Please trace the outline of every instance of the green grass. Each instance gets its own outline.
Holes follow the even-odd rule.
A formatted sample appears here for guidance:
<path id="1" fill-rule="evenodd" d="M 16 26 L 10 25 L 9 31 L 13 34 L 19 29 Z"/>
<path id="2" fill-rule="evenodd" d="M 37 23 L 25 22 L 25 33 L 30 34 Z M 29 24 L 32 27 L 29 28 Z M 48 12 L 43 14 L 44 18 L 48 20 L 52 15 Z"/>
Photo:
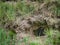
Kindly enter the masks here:
<path id="1" fill-rule="evenodd" d="M 15 5 L 14 2 L 8 2 L 10 3 L 4 2 L 0 2 L 0 18 L 2 21 L 4 17 L 5 18 L 8 20 L 15 20 L 16 16 L 16 15 L 20 14 L 19 15 L 21 14 L 22 16 L 28 14 L 34 10 L 34 6 L 31 4 L 27 5 L 27 3 L 23 1 L 19 1 L 18 3 L 17 1 Z"/>
<path id="2" fill-rule="evenodd" d="M 37 38 L 34 40 L 28 40 L 32 38 L 24 38 L 23 41 L 25 44 L 25 45 L 29 45 L 27 44 L 31 45 L 59 45 L 60 43 L 60 32 L 57 30 L 50 28 L 51 29 L 47 29 L 45 32 L 46 37 L 43 42 L 42 40 L 42 43 L 44 44 L 41 44 L 40 38 L 37 39 Z M 43 39 L 43 38 L 42 37 L 42 39 Z M 30 41 L 30 42 L 29 43 L 29 41 Z"/>
<path id="3" fill-rule="evenodd" d="M 34 9 L 34 8 L 33 4 L 28 4 L 24 1 L 19 1 L 21 2 L 17 2 L 17 6 L 18 12 L 19 10 L 21 14 L 24 15 L 25 15 L 33 11 Z"/>
<path id="4" fill-rule="evenodd" d="M 15 40 L 12 39 L 10 34 L 5 30 L 1 28 L 0 29 L 0 45 L 15 45 Z"/>
<path id="5" fill-rule="evenodd" d="M 13 5 L 13 4 L 6 3 L 2 2 L 0 2 L 0 15 L 1 19 L 5 18 L 5 17 L 9 19 L 10 20 L 12 20 L 15 16 L 14 17 L 15 13 L 15 9 Z"/>
<path id="6" fill-rule="evenodd" d="M 15 20 L 16 16 L 16 15 L 20 14 L 19 15 L 21 14 L 21 16 L 28 14 L 29 16 L 30 12 L 33 12 L 36 7 L 34 7 L 34 5 L 30 3 L 31 4 L 28 4 L 24 1 L 19 1 L 15 3 L 17 4 L 14 5 L 14 2 L 10 3 L 2 2 L 0 2 L 0 23 L 3 24 L 7 22 L 9 20 L 13 20 L 11 21 Z M 57 30 L 51 29 L 51 28 L 47 30 L 46 31 L 45 33 L 47 37 L 45 40 L 45 41 L 44 45 L 51 45 L 49 44 L 54 45 L 59 45 L 60 43 L 60 32 Z M 0 29 L 0 45 L 15 45 L 15 41 L 14 43 L 13 39 L 11 39 L 11 35 L 12 36 L 16 34 L 11 31 L 8 31 L 8 32 L 1 28 Z M 52 6 L 51 4 L 52 8 L 51 6 L 50 11 L 53 11 L 54 15 L 56 15 L 56 16 L 60 15 L 60 7 L 56 5 L 54 5 Z M 31 41 L 29 44 L 32 45 L 40 45 L 40 43 L 36 42 L 38 41 L 34 42 L 36 41 Z M 25 44 L 26 45 L 28 45 L 28 40 L 30 40 L 28 38 L 24 38 L 23 41 Z M 51 2 L 51 0 L 44 0 L 46 3 Z M 57 1 L 60 5 L 60 0 L 58 0 Z M 43 1 L 41 0 L 35 0 L 38 1 Z M 45 25 L 43 23 L 45 22 L 41 23 L 41 24 Z M 39 7 L 39 6 L 38 5 L 38 7 Z M 19 41 L 19 43 L 20 43 L 20 42 Z"/>
<path id="7" fill-rule="evenodd" d="M 47 37 L 45 41 L 45 45 L 51 45 L 49 44 L 54 45 L 59 45 L 60 43 L 60 32 L 57 30 L 50 29 L 46 31 L 46 35 Z"/>
<path id="8" fill-rule="evenodd" d="M 6 14 L 9 20 L 11 20 L 15 19 L 16 11 L 16 7 L 12 4 L 14 3 L 10 4 L 7 3 L 6 5 L 7 5 L 6 9 L 7 7 L 7 11 Z"/>

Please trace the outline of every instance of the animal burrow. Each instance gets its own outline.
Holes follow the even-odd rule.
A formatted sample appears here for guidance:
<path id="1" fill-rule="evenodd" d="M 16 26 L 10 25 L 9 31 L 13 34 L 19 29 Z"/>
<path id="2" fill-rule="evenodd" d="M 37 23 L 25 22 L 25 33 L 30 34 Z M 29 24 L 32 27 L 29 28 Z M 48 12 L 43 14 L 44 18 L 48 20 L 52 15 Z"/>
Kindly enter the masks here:
<path id="1" fill-rule="evenodd" d="M 44 28 L 40 27 L 38 29 L 34 30 L 33 29 L 33 34 L 36 36 L 44 36 L 45 35 L 44 32 Z"/>

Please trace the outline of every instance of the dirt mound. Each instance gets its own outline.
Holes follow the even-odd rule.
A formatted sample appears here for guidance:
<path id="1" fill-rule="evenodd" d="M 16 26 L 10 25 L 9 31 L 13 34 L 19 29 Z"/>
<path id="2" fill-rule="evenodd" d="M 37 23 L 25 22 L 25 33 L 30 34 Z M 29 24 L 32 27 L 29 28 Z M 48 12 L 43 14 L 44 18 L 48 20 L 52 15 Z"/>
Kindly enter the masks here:
<path id="1" fill-rule="evenodd" d="M 27 14 L 30 16 L 25 16 L 21 18 L 20 17 L 16 17 L 18 18 L 14 21 L 7 22 L 4 27 L 8 29 L 12 29 L 13 30 L 17 33 L 19 33 L 23 32 L 32 34 L 34 30 L 36 30 L 41 27 L 41 28 L 45 29 L 46 28 L 52 27 L 53 28 L 59 29 L 60 27 L 60 18 L 58 18 L 53 14 L 54 13 L 50 11 L 53 6 L 56 5 L 55 2 L 56 1 L 50 1 L 52 2 L 48 2 L 38 3 L 36 10 L 35 10 L 30 14 L 32 15 Z M 53 2 L 54 2 L 54 3 L 53 4 Z"/>

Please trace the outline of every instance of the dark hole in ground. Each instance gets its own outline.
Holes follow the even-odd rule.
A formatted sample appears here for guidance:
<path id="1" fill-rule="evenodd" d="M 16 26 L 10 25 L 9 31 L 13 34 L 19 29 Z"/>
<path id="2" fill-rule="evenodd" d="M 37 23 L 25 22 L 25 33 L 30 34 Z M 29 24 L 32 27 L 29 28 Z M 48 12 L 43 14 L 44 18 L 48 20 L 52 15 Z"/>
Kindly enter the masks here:
<path id="1" fill-rule="evenodd" d="M 32 32 L 35 34 L 33 35 L 38 36 L 44 36 L 45 35 L 44 32 L 44 28 L 40 27 Z"/>
<path id="2" fill-rule="evenodd" d="M 58 16 L 56 17 L 60 19 L 60 16 Z"/>

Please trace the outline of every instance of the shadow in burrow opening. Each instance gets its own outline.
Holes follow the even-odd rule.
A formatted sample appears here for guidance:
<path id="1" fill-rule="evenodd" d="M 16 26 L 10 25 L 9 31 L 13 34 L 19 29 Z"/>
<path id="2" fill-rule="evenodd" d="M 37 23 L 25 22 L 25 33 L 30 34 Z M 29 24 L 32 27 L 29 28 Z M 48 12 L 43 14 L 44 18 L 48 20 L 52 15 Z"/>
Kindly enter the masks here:
<path id="1" fill-rule="evenodd" d="M 34 30 L 33 29 L 33 34 L 36 36 L 45 36 L 44 29 L 43 27 L 39 27 L 38 29 Z"/>

